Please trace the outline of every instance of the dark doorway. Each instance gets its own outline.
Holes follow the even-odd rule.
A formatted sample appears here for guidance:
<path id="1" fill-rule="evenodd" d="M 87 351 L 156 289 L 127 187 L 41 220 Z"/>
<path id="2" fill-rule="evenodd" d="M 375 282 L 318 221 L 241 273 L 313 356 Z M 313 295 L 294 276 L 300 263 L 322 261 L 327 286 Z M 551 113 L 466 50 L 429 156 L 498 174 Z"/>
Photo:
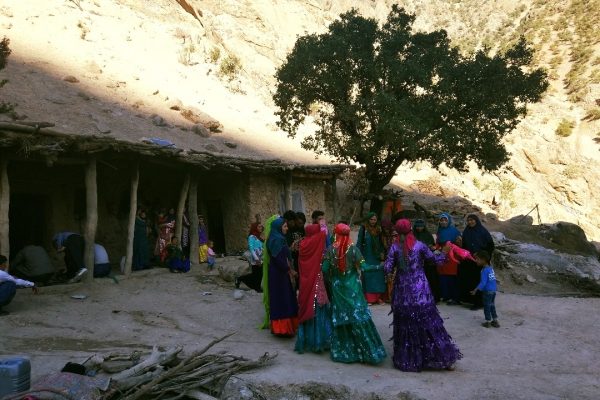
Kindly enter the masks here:
<path id="1" fill-rule="evenodd" d="M 32 194 L 22 194 L 16 193 L 11 195 L 10 200 L 9 218 L 10 224 L 9 228 L 10 244 L 10 252 L 11 260 L 25 245 L 38 245 L 43 246 L 44 242 L 44 234 L 46 231 L 46 208 L 47 200 L 45 196 Z"/>
<path id="2" fill-rule="evenodd" d="M 207 223 L 209 240 L 213 241 L 214 245 L 213 249 L 217 254 L 226 253 L 225 238 L 222 209 L 220 200 L 211 200 L 206 202 L 206 209 L 207 213 L 206 217 Z"/>

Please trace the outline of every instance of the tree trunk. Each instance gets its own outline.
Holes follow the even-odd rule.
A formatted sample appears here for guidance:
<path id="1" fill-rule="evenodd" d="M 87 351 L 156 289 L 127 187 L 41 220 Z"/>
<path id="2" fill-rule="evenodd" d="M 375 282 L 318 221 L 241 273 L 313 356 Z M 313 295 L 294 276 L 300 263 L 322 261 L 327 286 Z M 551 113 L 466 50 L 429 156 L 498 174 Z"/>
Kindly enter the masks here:
<path id="1" fill-rule="evenodd" d="M 90 283 L 93 279 L 94 263 L 94 245 L 98 219 L 97 198 L 97 166 L 96 159 L 92 157 L 89 161 L 85 173 L 86 199 L 86 217 L 84 237 L 85 242 L 84 255 L 84 265 L 88 268 L 88 272 L 86 276 L 86 281 Z"/>
<path id="2" fill-rule="evenodd" d="M 198 181 L 195 176 L 191 179 L 188 196 L 188 212 L 190 220 L 190 233 L 189 237 L 190 243 L 190 263 L 193 265 L 199 265 L 199 256 L 198 249 L 199 245 L 198 222 L 197 214 L 198 216 L 197 203 L 197 195 Z"/>
<path id="3" fill-rule="evenodd" d="M 333 222 L 336 223 L 339 221 L 338 211 L 337 204 L 337 177 L 334 176 L 331 181 L 332 196 L 333 210 Z M 351 223 L 351 221 L 348 222 Z"/>
<path id="4" fill-rule="evenodd" d="M 9 222 L 10 192 L 10 187 L 7 168 L 8 166 L 8 160 L 4 154 L 1 154 L 2 158 L 0 161 L 0 253 L 9 259 L 10 253 Z"/>
<path id="5" fill-rule="evenodd" d="M 130 207 L 128 225 L 128 232 L 125 264 L 124 271 L 125 275 L 129 275 L 132 270 L 133 246 L 135 230 L 135 222 L 137 214 L 137 196 L 139 180 L 139 164 L 136 164 L 132 173 L 130 191 Z"/>
<path id="6" fill-rule="evenodd" d="M 185 177 L 182 185 L 177 209 L 176 222 L 176 235 L 179 240 L 179 248 L 182 244 L 183 220 L 183 215 L 185 210 L 185 206 L 186 200 L 188 196 L 188 192 L 190 184 L 190 173 L 188 172 Z"/>

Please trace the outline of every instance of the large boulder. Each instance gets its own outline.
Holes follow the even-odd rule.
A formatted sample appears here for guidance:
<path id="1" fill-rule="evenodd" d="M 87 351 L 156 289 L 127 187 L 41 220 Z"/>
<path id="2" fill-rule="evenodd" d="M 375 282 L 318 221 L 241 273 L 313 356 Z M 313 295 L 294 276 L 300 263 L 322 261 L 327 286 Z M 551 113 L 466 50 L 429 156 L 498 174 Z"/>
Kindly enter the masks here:
<path id="1" fill-rule="evenodd" d="M 588 241 L 585 232 L 577 224 L 561 221 L 554 224 L 548 225 L 542 225 L 539 235 L 547 240 L 560 246 L 565 251 L 575 253 L 598 256 L 598 253 L 594 245 Z"/>
<path id="2" fill-rule="evenodd" d="M 220 276 L 224 281 L 229 282 L 233 282 L 236 277 L 250 273 L 250 266 L 247 260 L 239 257 L 225 257 L 227 258 L 217 259 L 217 270 Z"/>

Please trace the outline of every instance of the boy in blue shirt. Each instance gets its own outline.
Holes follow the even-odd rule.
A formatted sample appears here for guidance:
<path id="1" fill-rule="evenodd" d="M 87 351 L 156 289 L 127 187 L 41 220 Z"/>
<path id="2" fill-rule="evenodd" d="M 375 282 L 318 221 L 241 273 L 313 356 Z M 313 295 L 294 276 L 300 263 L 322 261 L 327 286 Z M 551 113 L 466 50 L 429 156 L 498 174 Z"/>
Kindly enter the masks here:
<path id="1" fill-rule="evenodd" d="M 473 296 L 479 290 L 482 294 L 485 321 L 481 326 L 488 328 L 491 326 L 498 328 L 500 327 L 497 319 L 497 315 L 495 305 L 495 300 L 497 285 L 495 274 L 490 262 L 490 256 L 488 252 L 483 250 L 476 253 L 474 258 L 478 266 L 482 267 L 481 274 L 481 279 L 479 284 L 471 293 Z"/>

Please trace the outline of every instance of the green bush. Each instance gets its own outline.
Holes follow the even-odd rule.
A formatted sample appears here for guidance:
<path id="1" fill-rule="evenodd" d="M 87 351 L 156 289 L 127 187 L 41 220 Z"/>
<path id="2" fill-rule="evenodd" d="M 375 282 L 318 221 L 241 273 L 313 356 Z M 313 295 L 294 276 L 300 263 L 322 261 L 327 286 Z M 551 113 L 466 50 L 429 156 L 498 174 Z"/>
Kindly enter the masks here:
<path id="1" fill-rule="evenodd" d="M 563 137 L 567 137 L 571 135 L 573 131 L 574 125 L 575 125 L 573 121 L 565 119 L 564 120 L 563 118 L 556 129 L 555 133 L 559 136 Z"/>
<path id="2" fill-rule="evenodd" d="M 240 59 L 236 56 L 229 53 L 221 62 L 219 66 L 219 75 L 232 79 L 236 74 L 240 72 L 241 68 L 241 63 Z"/>
<path id="3" fill-rule="evenodd" d="M 209 52 L 209 59 L 211 63 L 216 63 L 219 59 L 221 55 L 220 49 L 217 47 L 213 47 Z"/>

